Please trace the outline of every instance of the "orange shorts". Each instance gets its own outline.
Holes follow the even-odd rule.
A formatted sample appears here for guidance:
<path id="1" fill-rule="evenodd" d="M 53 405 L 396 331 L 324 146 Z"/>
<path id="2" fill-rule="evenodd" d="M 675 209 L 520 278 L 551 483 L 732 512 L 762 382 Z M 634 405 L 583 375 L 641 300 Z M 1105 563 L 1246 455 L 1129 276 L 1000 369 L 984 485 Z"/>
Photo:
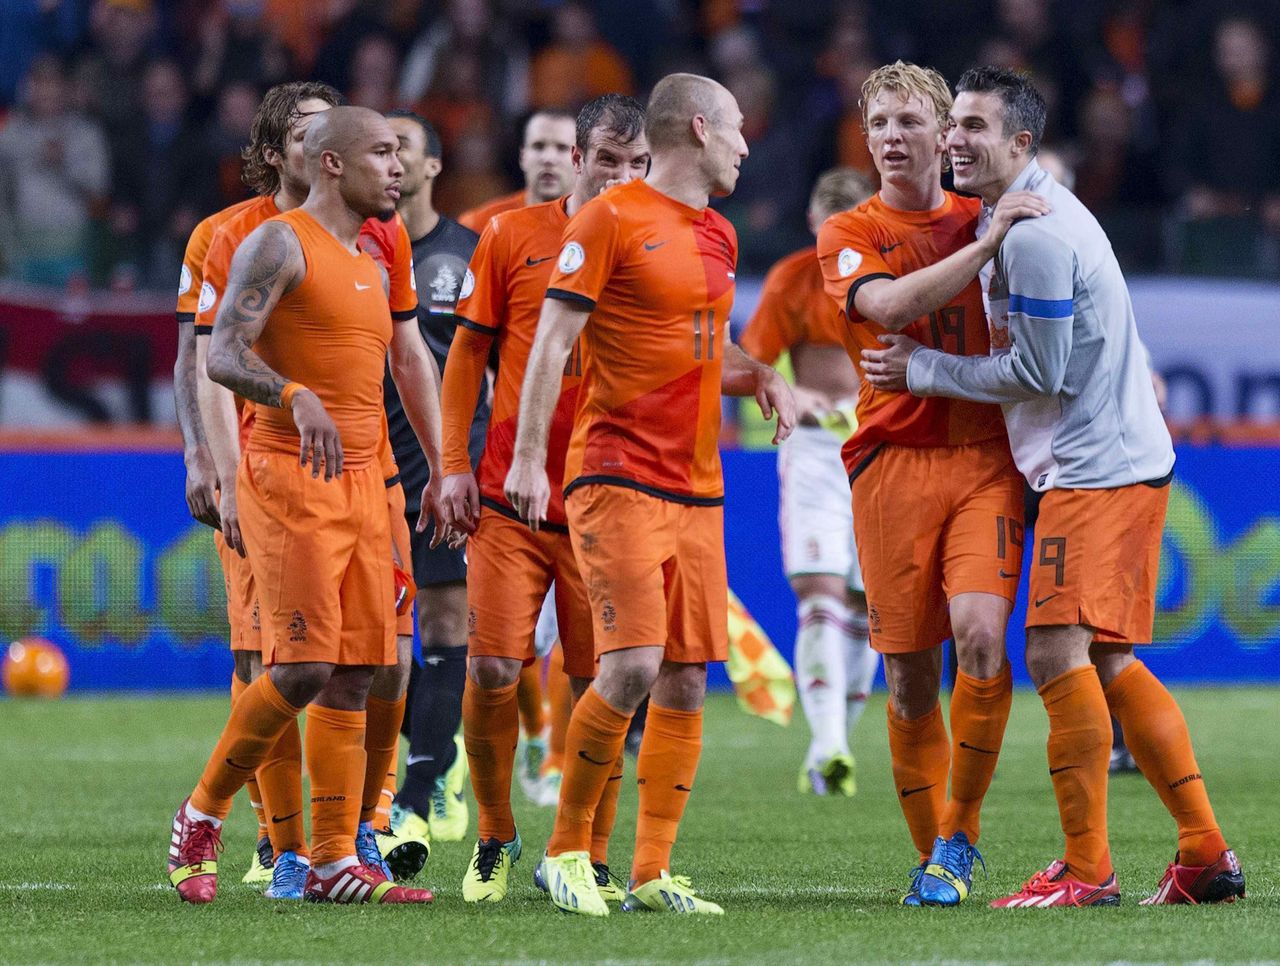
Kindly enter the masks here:
<path id="1" fill-rule="evenodd" d="M 727 660 L 727 580 L 723 531 L 723 507 L 682 504 L 616 485 L 589 484 L 572 490 L 565 502 L 575 553 L 591 606 L 596 654 L 640 646 L 664 645 L 666 661 L 697 664 Z"/>
<path id="2" fill-rule="evenodd" d="M 1161 546 L 1170 487 L 1165 485 L 1140 484 L 1111 489 L 1057 489 L 1044 492 L 1035 529 L 1035 545 L 1031 565 L 1027 626 L 1080 625 L 1094 628 L 1099 643 L 1150 644 L 1152 637 Z"/>
<path id="3" fill-rule="evenodd" d="M 394 596 L 390 530 L 382 471 L 376 464 L 357 469 L 345 468 L 341 477 L 328 481 L 312 478 L 310 467 L 299 466 L 297 454 L 249 449 L 241 461 L 237 480 L 242 529 L 260 601 L 264 665 L 318 661 L 342 666 L 396 664 Z"/>
<path id="4" fill-rule="evenodd" d="M 392 543 L 399 558 L 399 566 L 412 577 L 411 537 L 406 514 L 406 500 L 403 488 L 396 477 L 396 482 L 384 483 Z M 414 636 L 414 613 L 411 607 L 408 612 L 396 616 L 396 636 Z"/>
<path id="5" fill-rule="evenodd" d="M 595 656 L 591 611 L 567 531 L 557 532 L 544 526 L 538 533 L 497 511 L 485 506 L 477 530 L 467 542 L 468 653 L 472 656 L 489 656 L 516 659 L 530 665 L 535 659 L 534 637 L 536 625 L 548 589 L 554 580 L 556 613 L 566 673 L 573 677 L 590 678 L 595 676 Z"/>
<path id="6" fill-rule="evenodd" d="M 217 552 L 222 568 L 226 590 L 228 619 L 230 627 L 230 649 L 259 652 L 262 648 L 259 610 L 252 570 L 247 558 L 243 558 L 228 546 L 220 530 L 216 531 L 214 537 Z"/>
<path id="7" fill-rule="evenodd" d="M 947 603 L 958 594 L 979 592 L 1015 601 L 1021 568 L 1024 530 L 1023 483 L 1004 439 L 968 446 L 919 448 L 885 445 L 851 484 L 856 543 L 866 589 L 871 643 L 880 653 L 909 653 L 932 648 L 952 636 Z"/>

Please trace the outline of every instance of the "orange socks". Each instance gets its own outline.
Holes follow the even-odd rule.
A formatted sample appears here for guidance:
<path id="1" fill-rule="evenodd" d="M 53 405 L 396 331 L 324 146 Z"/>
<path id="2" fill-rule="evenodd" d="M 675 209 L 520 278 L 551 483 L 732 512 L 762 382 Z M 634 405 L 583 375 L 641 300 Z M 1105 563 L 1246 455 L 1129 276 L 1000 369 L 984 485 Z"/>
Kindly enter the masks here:
<path id="1" fill-rule="evenodd" d="M 366 712 L 342 710 L 310 704 L 307 711 L 306 761 L 311 780 L 312 865 L 320 866 L 355 855 L 355 835 L 361 810 L 361 796 L 366 768 L 365 738 Z"/>
<path id="2" fill-rule="evenodd" d="M 262 801 L 269 814 L 270 823 L 268 832 L 274 851 L 277 855 L 284 851 L 293 851 L 303 856 L 309 855 L 304 827 L 301 772 L 302 750 L 299 729 L 296 722 L 285 728 L 257 771 L 257 781 L 262 793 Z"/>
<path id="3" fill-rule="evenodd" d="M 519 719 L 525 735 L 538 738 L 543 732 L 546 724 L 546 715 L 543 703 L 542 672 L 542 659 L 536 659 L 533 664 L 522 668 L 518 679 L 517 698 L 519 706 Z"/>
<path id="4" fill-rule="evenodd" d="M 550 706 L 550 719 L 551 723 L 548 754 L 543 766 L 544 774 L 553 769 L 563 772 L 565 741 L 574 704 L 570 681 L 563 669 L 563 650 L 558 642 L 553 649 L 549 661 L 547 683 L 547 690 Z"/>
<path id="5" fill-rule="evenodd" d="M 619 797 L 624 770 L 624 755 L 620 754 L 615 763 L 596 809 L 592 826 L 590 854 L 591 862 L 608 863 L 608 844 L 615 824 Z"/>
<path id="6" fill-rule="evenodd" d="M 980 813 L 982 804 L 994 774 L 1012 702 L 1012 670 L 1006 665 L 1002 673 L 990 679 L 980 679 L 958 672 L 950 707 L 950 725 L 952 746 L 950 796 L 939 834 L 948 838 L 958 831 L 964 832 L 971 844 L 977 843 L 980 832 Z"/>
<path id="7" fill-rule="evenodd" d="M 380 829 L 390 828 L 390 817 L 391 809 L 397 789 L 398 783 L 400 736 L 397 734 L 395 749 L 392 754 L 384 780 L 378 806 L 375 813 L 374 824 L 375 828 Z"/>
<path id="8" fill-rule="evenodd" d="M 383 788 L 388 772 L 395 769 L 400 727 L 403 720 L 406 699 L 403 695 L 396 701 L 389 701 L 369 695 L 366 705 L 366 726 L 364 746 L 367 758 L 359 822 L 374 822 L 382 798 Z"/>
<path id="9" fill-rule="evenodd" d="M 1173 697 L 1141 661 L 1134 661 L 1105 688 L 1106 703 L 1121 725 L 1126 743 L 1139 766 L 1177 823 L 1180 860 L 1183 865 L 1202 866 L 1216 862 L 1221 852 L 1228 848 L 1215 819 L 1195 757 L 1185 720 Z"/>
<path id="10" fill-rule="evenodd" d="M 463 694 L 462 712 L 464 738 L 473 788 L 478 806 L 478 838 L 483 841 L 494 836 L 504 843 L 514 839 L 515 825 L 511 805 L 511 789 L 516 747 L 519 735 L 519 693 L 523 679 L 506 687 L 492 690 L 481 688 L 468 675 Z"/>
<path id="11" fill-rule="evenodd" d="M 670 857 L 680 821 L 690 796 L 701 753 L 703 712 L 674 710 L 660 707 L 651 700 L 637 763 L 639 799 L 635 850 L 632 865 L 632 878 L 638 885 L 658 878 L 662 870 L 671 870 Z"/>
<path id="12" fill-rule="evenodd" d="M 897 716 L 890 701 L 887 705 L 888 730 L 893 774 L 898 798 L 914 844 L 923 862 L 928 859 L 941 826 L 941 819 L 945 808 L 951 750 L 939 705 L 920 718 L 908 720 Z"/>
<path id="13" fill-rule="evenodd" d="M 254 811 L 258 822 L 258 839 L 268 835 L 269 831 L 264 812 L 263 800 L 258 785 L 256 777 L 252 777 L 245 784 L 250 804 Z M 232 707 L 248 686 L 233 671 L 231 687 L 231 701 Z"/>
<path id="14" fill-rule="evenodd" d="M 243 690 L 233 705 L 227 724 L 191 797 L 192 808 L 222 820 L 229 813 L 234 795 L 254 773 L 288 725 L 292 724 L 302 709 L 294 707 L 283 698 L 272 683 L 268 674 L 264 674 Z"/>
<path id="15" fill-rule="evenodd" d="M 615 773 L 615 765 L 622 752 L 631 715 L 612 708 L 593 688 L 589 688 L 574 708 L 567 733 L 563 778 L 554 829 L 546 851 L 553 856 L 572 851 L 589 851 L 594 817 L 610 776 Z"/>
<path id="16" fill-rule="evenodd" d="M 1072 877 L 1090 884 L 1103 883 L 1113 872 L 1107 836 L 1107 782 L 1112 733 L 1107 702 L 1095 668 L 1089 665 L 1061 674 L 1038 689 L 1049 717 L 1048 764 L 1066 840 L 1065 860 Z"/>

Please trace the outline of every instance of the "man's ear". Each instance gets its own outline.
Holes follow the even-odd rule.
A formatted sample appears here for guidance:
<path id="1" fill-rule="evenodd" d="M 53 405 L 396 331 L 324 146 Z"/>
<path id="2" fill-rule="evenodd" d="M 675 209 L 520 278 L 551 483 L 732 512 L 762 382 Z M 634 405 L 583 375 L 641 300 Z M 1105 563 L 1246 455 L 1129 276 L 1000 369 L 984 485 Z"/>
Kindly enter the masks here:
<path id="1" fill-rule="evenodd" d="M 442 163 L 441 159 L 434 157 L 427 157 L 424 164 L 424 173 L 428 179 L 433 179 L 439 175 L 442 169 Z"/>

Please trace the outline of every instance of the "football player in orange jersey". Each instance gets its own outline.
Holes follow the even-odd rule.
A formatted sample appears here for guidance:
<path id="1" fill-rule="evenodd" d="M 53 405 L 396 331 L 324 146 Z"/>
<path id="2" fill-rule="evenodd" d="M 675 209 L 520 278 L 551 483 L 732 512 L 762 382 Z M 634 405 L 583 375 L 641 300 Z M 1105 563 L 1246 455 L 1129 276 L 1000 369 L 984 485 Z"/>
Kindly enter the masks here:
<path id="1" fill-rule="evenodd" d="M 777 412 L 779 442 L 793 429 L 794 400 L 778 373 L 748 357 L 728 339 L 728 318 L 734 295 L 737 240 L 732 224 L 707 206 L 711 197 L 731 194 L 748 151 L 741 130 L 742 114 L 732 95 L 718 83 L 695 74 L 672 74 L 657 82 L 646 110 L 646 134 L 654 161 L 648 177 L 609 189 L 583 206 L 565 228 L 522 389 L 519 426 L 504 491 L 510 506 L 536 530 L 546 522 L 551 493 L 546 467 L 550 431 L 565 366 L 582 334 L 583 380 L 564 472 L 566 517 L 592 612 L 599 673 L 573 709 L 555 829 L 542 862 L 542 877 L 557 908 L 584 915 L 608 915 L 590 863 L 592 818 L 621 753 L 632 712 L 651 694 L 647 723 L 637 762 L 639 810 L 631 879 L 623 909 L 719 914 L 722 908 L 697 896 L 687 876 L 671 876 L 671 852 L 700 759 L 707 664 L 727 655 L 727 585 L 723 535 L 723 483 L 718 450 L 722 394 L 755 395 L 767 419 Z"/>
<path id="2" fill-rule="evenodd" d="M 366 109 L 339 107 L 315 115 L 303 144 L 312 188 L 304 206 L 265 222 L 238 249 L 210 351 L 210 375 L 260 407 L 238 477 L 243 533 L 255 550 L 250 559 L 262 599 L 266 672 L 240 695 L 197 788 L 175 814 L 169 856 L 170 879 L 187 902 L 209 903 L 216 895 L 220 825 L 235 792 L 309 704 L 306 753 L 312 788 L 312 867 L 307 871 L 306 897 L 320 902 L 428 903 L 431 893 L 393 885 L 380 870 L 362 864 L 354 843 L 365 776 L 365 703 L 375 668 L 396 663 L 390 532 L 379 451 L 385 439 L 381 384 L 392 328 L 385 271 L 356 245 L 365 218 L 393 216 L 402 169 L 396 155 L 397 139 L 384 118 Z"/>
<path id="3" fill-rule="evenodd" d="M 340 103 L 341 95 L 328 85 L 312 82 L 290 82 L 270 89 L 255 114 L 250 144 L 244 149 L 246 184 L 258 194 L 205 218 L 193 231 L 184 254 L 178 297 L 179 349 L 175 367 L 175 391 L 187 465 L 187 499 L 194 516 L 219 531 L 215 538 L 226 586 L 231 647 L 235 663 L 231 687 L 233 703 L 260 668 L 259 643 L 247 565 L 240 561 L 221 533 L 219 470 L 233 490 L 238 446 L 232 449 L 224 441 L 236 434 L 236 412 L 228 394 L 226 402 L 229 416 L 209 408 L 212 398 L 205 369 L 205 351 L 213 316 L 208 314 L 204 326 L 198 324 L 197 314 L 212 308 L 204 265 L 219 230 L 279 192 L 283 203 L 292 194 L 298 195 L 289 206 L 301 204 L 308 188 L 292 193 L 282 186 L 278 168 L 283 166 L 284 155 L 270 146 L 288 141 L 290 128 L 304 121 L 311 111 Z M 273 877 L 273 850 L 269 832 L 284 830 L 279 823 L 271 823 L 264 812 L 263 797 L 256 776 L 246 784 L 259 824 L 258 844 L 243 882 L 267 886 Z M 301 840 L 301 821 L 286 823 L 292 840 Z M 271 785 L 274 766 L 270 761 L 264 767 L 267 783 Z M 279 815 L 292 815 L 286 792 Z M 238 541 L 238 525 L 232 520 L 229 527 Z M 212 472 L 205 474 L 202 460 L 207 459 Z M 219 424 L 229 424 L 228 432 L 219 434 Z M 277 166 L 267 161 L 269 151 Z M 298 786 L 295 779 L 284 784 Z"/>
<path id="4" fill-rule="evenodd" d="M 265 97 L 247 150 L 249 177 L 261 196 L 218 229 L 205 259 L 201 300 L 196 321 L 198 360 L 204 362 L 211 325 L 225 292 L 232 258 L 243 240 L 266 219 L 301 206 L 311 188 L 302 143 L 311 119 L 333 105 L 338 93 L 322 85 L 298 83 L 274 87 Z M 221 479 L 232 481 L 222 487 L 220 507 L 223 531 L 218 550 L 228 585 L 229 609 L 241 688 L 262 673 L 259 607 L 252 571 L 239 530 L 235 480 L 236 467 L 255 420 L 254 403 L 238 399 L 199 372 L 201 409 Z M 371 240 L 379 242 L 376 259 L 388 275 L 395 333 L 390 360 L 400 382 L 417 390 L 412 411 L 420 418 L 423 444 L 438 454 L 437 372 L 415 331 L 403 324 L 414 319 L 417 305 L 408 236 L 398 216 L 384 222 L 369 218 L 361 230 L 362 248 Z M 259 770 L 260 799 L 271 813 L 268 835 L 275 861 L 267 898 L 301 898 L 307 861 L 301 799 L 301 747 L 295 729 L 288 729 Z M 370 784 L 362 802 L 358 847 L 366 864 L 381 864 L 373 823 L 388 762 L 394 758 L 412 649 L 412 614 L 405 613 L 397 619 L 397 664 L 378 671 L 369 695 L 366 735 Z M 402 569 L 409 567 L 410 540 L 403 513 L 404 499 L 389 441 L 384 439 L 379 453 L 393 534 L 392 551 Z M 426 860 L 429 846 L 423 839 L 395 843 L 383 870 L 411 878 Z"/>
<path id="5" fill-rule="evenodd" d="M 864 378 L 858 395 L 858 429 L 842 450 L 852 489 L 854 527 L 867 595 L 871 644 L 883 654 L 890 699 L 887 711 L 894 782 L 919 857 L 905 905 L 955 905 L 969 894 L 981 805 L 993 775 L 1013 695 L 1004 637 L 1020 574 L 1023 536 L 1022 487 L 998 407 L 876 390 Z M 951 103 L 950 89 L 937 71 L 899 62 L 875 70 L 863 85 L 861 105 L 870 150 L 881 177 L 881 190 L 865 204 L 829 219 L 819 233 L 818 250 L 828 293 L 849 320 L 842 330 L 850 357 L 858 362 L 863 348 L 880 348 L 879 335 L 903 330 L 950 354 L 987 355 L 989 340 L 978 275 L 1015 219 L 1048 210 L 1043 201 L 1025 192 L 1007 197 L 993 213 L 990 233 L 975 241 L 980 204 L 941 188 L 944 135 Z M 944 639 L 956 641 L 959 667 L 950 715 L 950 740 L 938 701 Z"/>
<path id="6" fill-rule="evenodd" d="M 457 219 L 461 225 L 479 233 L 493 216 L 499 213 L 561 198 L 571 190 L 574 182 L 572 151 L 575 140 L 575 116 L 567 111 L 555 110 L 540 110 L 531 115 L 525 125 L 518 162 L 525 180 L 525 188 L 501 197 L 465 212 Z"/>
<path id="7" fill-rule="evenodd" d="M 563 372 L 549 448 L 553 494 L 546 524 L 535 534 L 520 521 L 502 491 L 517 430 L 520 387 L 561 236 L 571 216 L 607 186 L 643 177 L 649 166 L 643 107 L 631 97 L 609 94 L 591 101 L 579 113 L 573 159 L 578 178 L 568 197 L 494 216 L 485 228 L 465 280 L 457 311 L 461 321 L 449 353 L 443 402 L 446 447 L 444 499 L 447 524 L 471 535 L 468 544 L 469 672 L 464 701 L 464 729 L 479 812 L 479 838 L 463 883 L 464 900 L 498 902 L 506 895 L 511 864 L 520 857 L 521 843 L 511 810 L 510 793 L 518 731 L 516 688 L 523 664 L 534 662 L 535 625 L 552 582 L 564 659 L 575 693 L 581 695 L 594 675 L 595 658 L 590 609 L 573 554 L 556 471 L 562 468 L 581 381 L 580 349 Z M 498 383 L 478 480 L 466 449 L 477 394 L 483 390 L 485 368 L 495 347 L 498 355 Z M 593 823 L 591 862 L 598 885 L 620 901 L 624 896 L 609 874 L 606 851 L 616 809 L 619 781 L 610 781 Z M 621 778 L 621 755 L 614 768 Z"/>
<path id="8" fill-rule="evenodd" d="M 784 568 L 799 605 L 794 663 L 800 699 L 812 736 L 798 780 L 799 791 L 851 796 L 856 792 L 854 761 L 849 749 L 849 736 L 863 712 L 880 657 L 868 644 L 866 601 L 855 545 L 847 478 L 840 457 L 840 446 L 852 431 L 852 409 L 858 390 L 858 373 L 844 349 L 840 330 L 845 324 L 842 314 L 826 295 L 815 248 L 810 246 L 782 259 L 767 273 L 757 306 L 739 341 L 744 351 L 770 365 L 784 352 L 790 355 L 799 420 L 796 430 L 778 449 L 779 515 Z M 837 168 L 820 175 L 811 194 L 808 218 L 814 234 L 829 216 L 860 204 L 874 193 L 874 185 L 853 168 Z"/>

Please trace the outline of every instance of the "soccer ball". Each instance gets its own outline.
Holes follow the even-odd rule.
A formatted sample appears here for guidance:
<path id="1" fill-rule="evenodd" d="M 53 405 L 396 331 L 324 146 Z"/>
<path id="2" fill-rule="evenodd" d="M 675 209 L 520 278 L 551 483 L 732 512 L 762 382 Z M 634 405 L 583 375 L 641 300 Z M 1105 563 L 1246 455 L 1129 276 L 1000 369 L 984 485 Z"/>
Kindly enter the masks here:
<path id="1" fill-rule="evenodd" d="M 16 696 L 60 697 L 65 691 L 69 680 L 69 666 L 64 654 L 56 645 L 40 638 L 28 637 L 10 644 L 5 655 L 0 673 L 6 693 Z"/>

